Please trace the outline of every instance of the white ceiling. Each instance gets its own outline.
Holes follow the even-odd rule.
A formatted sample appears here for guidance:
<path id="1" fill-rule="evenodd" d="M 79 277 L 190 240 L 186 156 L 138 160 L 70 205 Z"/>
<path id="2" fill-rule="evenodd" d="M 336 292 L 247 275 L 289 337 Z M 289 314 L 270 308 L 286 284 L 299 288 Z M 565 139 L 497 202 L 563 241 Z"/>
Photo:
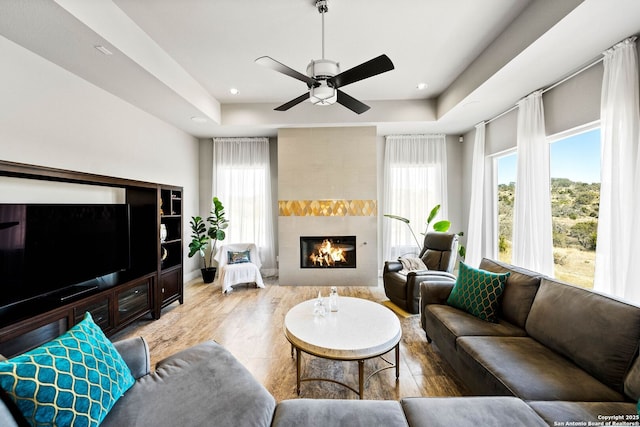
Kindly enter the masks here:
<path id="1" fill-rule="evenodd" d="M 273 108 L 306 92 L 306 84 L 253 63 L 257 57 L 267 55 L 303 73 L 310 60 L 321 58 L 321 17 L 312 0 L 2 0 L 0 7 L 0 34 L 130 103 L 198 137 L 275 135 L 279 127 L 377 125 L 379 134 L 400 133 L 436 133 L 459 134 L 505 110 L 526 94 L 548 85 L 596 58 L 602 51 L 626 37 L 640 32 L 640 0 L 400 0 L 393 2 L 378 0 L 329 0 L 329 11 L 325 16 L 325 57 L 340 62 L 343 71 L 384 53 L 392 59 L 396 69 L 343 88 L 346 93 L 370 105 L 372 109 L 359 116 L 340 105 L 319 107 L 304 103 L 284 112 L 274 112 Z M 107 47 L 114 55 L 103 55 L 94 48 L 97 44 Z M 420 81 L 430 85 L 421 92 L 415 88 Z M 205 117 L 206 123 L 194 123 L 190 117 Z M 229 94 L 231 86 L 241 91 L 236 96 Z"/>

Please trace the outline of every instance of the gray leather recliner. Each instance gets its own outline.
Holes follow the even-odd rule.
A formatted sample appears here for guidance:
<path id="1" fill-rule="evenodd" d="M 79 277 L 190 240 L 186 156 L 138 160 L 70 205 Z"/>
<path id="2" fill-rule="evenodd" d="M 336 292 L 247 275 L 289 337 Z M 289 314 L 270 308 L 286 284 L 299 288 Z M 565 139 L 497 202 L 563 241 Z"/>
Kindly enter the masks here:
<path id="1" fill-rule="evenodd" d="M 383 272 L 383 282 L 386 296 L 395 304 L 406 311 L 413 314 L 419 313 L 420 292 L 419 287 L 420 283 L 425 277 L 439 275 L 455 279 L 451 273 L 454 269 L 456 264 L 458 248 L 458 235 L 453 233 L 428 232 L 425 236 L 422 250 L 418 256 L 429 269 L 405 272 L 400 261 L 386 261 Z"/>

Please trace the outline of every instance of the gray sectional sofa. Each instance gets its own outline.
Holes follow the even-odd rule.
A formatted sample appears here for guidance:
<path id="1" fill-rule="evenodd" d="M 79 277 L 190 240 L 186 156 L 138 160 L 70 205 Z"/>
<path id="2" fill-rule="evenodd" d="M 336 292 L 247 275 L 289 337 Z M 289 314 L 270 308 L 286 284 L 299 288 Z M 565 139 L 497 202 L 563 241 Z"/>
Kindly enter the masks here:
<path id="1" fill-rule="evenodd" d="M 277 404 L 272 396 L 229 351 L 214 342 L 205 342 L 177 353 L 159 362 L 154 372 L 150 369 L 148 348 L 143 338 L 131 338 L 113 343 L 136 379 L 135 384 L 119 399 L 103 421 L 101 426 L 161 427 L 168 426 L 193 427 L 213 426 L 246 427 L 256 426 L 269 427 L 303 427 L 326 426 L 361 427 L 382 426 L 388 427 L 443 426 L 494 426 L 515 425 L 542 426 L 546 425 L 524 401 L 511 397 L 485 398 L 415 398 L 396 401 L 305 399 L 286 400 Z M 11 414 L 9 409 L 0 401 L 0 427 L 21 427 L 20 423 Z M 526 424 L 512 422 L 527 420 Z"/>
<path id="2" fill-rule="evenodd" d="M 553 280 L 538 273 L 484 258 L 479 268 L 498 273 L 510 272 L 501 301 L 498 323 L 489 323 L 445 303 L 456 281 L 441 279 L 421 283 L 421 323 L 429 342 L 433 341 L 445 358 L 453 367 L 474 395 L 517 397 L 525 401 L 551 425 L 569 420 L 599 422 L 605 417 L 621 416 L 623 421 L 637 421 L 636 404 L 640 395 L 640 363 L 638 356 L 640 337 L 640 307 L 597 293 Z"/>
<path id="3" fill-rule="evenodd" d="M 500 426 L 640 425 L 635 403 L 640 395 L 640 362 L 637 355 L 640 338 L 640 307 L 555 281 L 530 271 L 485 259 L 480 268 L 496 272 L 510 272 L 501 301 L 501 311 L 498 323 L 485 322 L 444 303 L 454 284 L 452 280 L 434 278 L 421 284 L 421 321 L 429 341 L 435 343 L 476 397 L 405 398 L 399 401 L 293 399 L 276 403 L 274 398 L 229 351 L 214 342 L 205 342 L 182 351 L 159 362 L 155 370 L 151 369 L 148 348 L 143 338 L 133 338 L 113 343 L 136 379 L 135 384 L 119 399 L 103 421 L 101 426 L 243 426 L 285 427 L 302 426 L 366 426 L 455 427 Z M 20 427 L 8 408 L 0 400 L 0 427 Z"/>

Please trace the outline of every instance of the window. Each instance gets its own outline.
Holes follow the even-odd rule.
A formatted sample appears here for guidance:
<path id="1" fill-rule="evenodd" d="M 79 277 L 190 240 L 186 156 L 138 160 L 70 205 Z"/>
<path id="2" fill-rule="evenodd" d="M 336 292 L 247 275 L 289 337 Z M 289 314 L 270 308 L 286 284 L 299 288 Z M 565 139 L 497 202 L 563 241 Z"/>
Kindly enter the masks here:
<path id="1" fill-rule="evenodd" d="M 515 192 L 517 157 L 516 151 L 511 149 L 509 153 L 496 157 L 494 165 L 496 169 L 498 186 L 497 190 L 498 218 L 497 226 L 498 234 L 498 259 L 501 261 L 511 263 L 512 245 L 514 204 L 515 198 Z"/>
<path id="2" fill-rule="evenodd" d="M 218 182 L 229 183 L 228 187 L 219 185 L 219 196 L 224 203 L 227 217 L 230 221 L 226 233 L 232 243 L 245 242 L 255 243 L 263 248 L 268 240 L 266 232 L 265 219 L 271 219 L 271 206 L 266 203 L 271 201 L 266 193 L 269 189 L 269 171 L 263 166 L 221 166 L 216 170 Z"/>
<path id="3" fill-rule="evenodd" d="M 444 135 L 396 135 L 386 137 L 384 165 L 383 206 L 385 214 L 397 215 L 409 219 L 411 228 L 414 232 L 418 241 L 414 240 L 409 227 L 400 221 L 385 219 L 383 223 L 383 259 L 388 260 L 417 253 L 422 244 L 423 237 L 420 233 L 425 232 L 426 220 L 430 211 L 436 204 L 442 204 L 438 219 L 447 218 L 446 198 L 446 140 Z"/>
<path id="4" fill-rule="evenodd" d="M 550 151 L 551 198 L 555 275 L 557 279 L 587 288 L 593 287 L 600 192 L 600 129 L 598 124 L 590 124 L 548 138 Z M 494 158 L 494 167 L 497 180 L 497 258 L 504 262 L 511 263 L 512 235 L 516 177 L 517 155 L 515 149 Z"/>
<path id="5" fill-rule="evenodd" d="M 227 239 L 222 243 L 255 243 L 259 250 L 262 263 L 262 272 L 266 275 L 275 274 L 276 269 L 271 198 L 269 144 L 267 138 L 215 138 L 214 143 L 213 172 L 213 196 L 217 196 L 223 204 L 229 225 L 226 231 Z"/>
<path id="6" fill-rule="evenodd" d="M 593 288 L 595 264 L 595 254 L 600 194 L 600 129 L 596 124 L 563 133 L 558 136 L 549 138 L 550 146 L 551 197 L 555 275 L 560 280 L 588 288 Z"/>
<path id="7" fill-rule="evenodd" d="M 390 234 L 390 240 L 389 244 L 391 251 L 390 259 L 394 259 L 400 256 L 418 255 L 417 251 L 422 244 L 423 235 L 419 234 L 425 232 L 426 220 L 431 208 L 436 205 L 441 198 L 440 194 L 436 194 L 436 186 L 432 185 L 439 179 L 440 167 L 433 165 L 426 165 L 420 166 L 408 165 L 398 165 L 390 167 L 390 179 L 392 183 L 395 197 L 394 204 L 390 209 L 394 212 L 402 212 L 410 222 L 411 226 L 418 240 L 419 246 L 416 246 L 416 242 L 411 234 L 409 227 L 397 221 L 389 223 L 391 230 L 395 231 Z"/>

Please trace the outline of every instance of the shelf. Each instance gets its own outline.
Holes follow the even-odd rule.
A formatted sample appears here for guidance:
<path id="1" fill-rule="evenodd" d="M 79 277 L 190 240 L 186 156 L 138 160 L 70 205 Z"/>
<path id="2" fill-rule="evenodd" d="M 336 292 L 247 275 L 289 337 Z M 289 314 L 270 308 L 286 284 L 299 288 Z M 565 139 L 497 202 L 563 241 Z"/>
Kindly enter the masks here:
<path id="1" fill-rule="evenodd" d="M 159 264 L 160 274 L 158 290 L 156 294 L 156 307 L 164 308 L 175 301 L 183 302 L 183 260 L 183 256 L 182 191 L 180 187 L 167 187 L 160 187 L 160 198 L 162 205 L 162 211 L 159 218 L 167 232 L 165 241 L 160 243 L 160 259 Z"/>
<path id="2" fill-rule="evenodd" d="M 177 243 L 181 242 L 181 239 L 174 239 L 170 240 L 166 240 L 163 242 L 160 243 L 163 245 L 175 243 Z"/>

